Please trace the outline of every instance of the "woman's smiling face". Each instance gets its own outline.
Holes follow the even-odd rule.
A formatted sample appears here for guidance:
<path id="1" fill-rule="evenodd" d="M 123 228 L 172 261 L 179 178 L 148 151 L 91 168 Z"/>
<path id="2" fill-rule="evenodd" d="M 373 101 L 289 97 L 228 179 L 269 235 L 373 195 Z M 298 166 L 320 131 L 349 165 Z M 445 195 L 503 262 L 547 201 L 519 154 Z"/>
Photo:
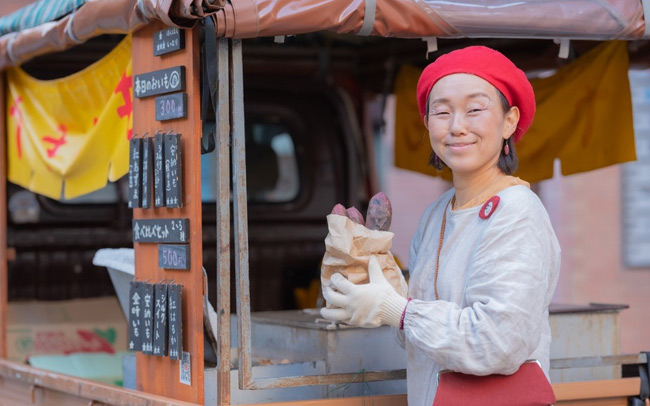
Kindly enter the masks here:
<path id="1" fill-rule="evenodd" d="M 429 110 L 426 123 L 433 152 L 456 174 L 469 174 L 496 166 L 503 146 L 503 141 L 514 133 L 519 117 L 518 107 L 513 107 L 505 114 L 497 89 L 487 81 L 475 75 L 459 73 L 443 77 L 434 85 L 429 96 Z"/>

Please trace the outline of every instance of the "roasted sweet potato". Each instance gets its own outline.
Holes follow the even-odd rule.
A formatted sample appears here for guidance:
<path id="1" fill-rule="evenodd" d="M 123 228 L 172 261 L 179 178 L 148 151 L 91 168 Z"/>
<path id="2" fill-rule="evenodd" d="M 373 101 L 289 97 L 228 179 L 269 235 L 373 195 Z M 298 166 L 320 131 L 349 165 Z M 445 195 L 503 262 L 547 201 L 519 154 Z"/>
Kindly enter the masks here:
<path id="1" fill-rule="evenodd" d="M 359 224 L 364 225 L 365 225 L 364 217 L 360 211 L 354 207 L 351 207 L 347 209 L 347 216 L 353 221 Z"/>
<path id="2" fill-rule="evenodd" d="M 347 216 L 347 212 L 346 208 L 342 205 L 340 204 L 336 204 L 333 209 L 331 213 L 332 214 L 344 216 L 348 217 Z"/>
<path id="3" fill-rule="evenodd" d="M 388 231 L 390 227 L 392 216 L 392 207 L 390 201 L 384 192 L 379 192 L 370 199 L 365 224 L 367 228 L 374 230 Z"/>

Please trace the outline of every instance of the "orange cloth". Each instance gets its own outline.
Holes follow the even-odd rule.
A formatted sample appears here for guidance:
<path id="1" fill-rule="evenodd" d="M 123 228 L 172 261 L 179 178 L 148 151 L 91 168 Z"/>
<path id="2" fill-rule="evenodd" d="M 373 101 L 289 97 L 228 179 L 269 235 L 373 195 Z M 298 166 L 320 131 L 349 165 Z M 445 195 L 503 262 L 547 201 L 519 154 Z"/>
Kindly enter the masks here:
<path id="1" fill-rule="evenodd" d="M 568 175 L 592 170 L 636 159 L 632 112 L 632 104 L 628 77 L 629 61 L 626 42 L 612 41 L 601 44 L 569 64 L 559 69 L 555 75 L 546 78 L 531 80 L 536 96 L 537 112 L 531 127 L 516 147 L 520 165 L 516 175 L 529 182 L 536 182 L 553 177 L 553 162 L 560 158 L 563 174 Z M 419 117 L 416 96 L 416 86 L 421 70 L 410 66 L 402 66 L 395 83 L 396 107 L 395 134 L 395 166 L 451 180 L 451 172 L 447 168 L 441 173 L 428 165 L 431 149 L 427 131 Z"/>

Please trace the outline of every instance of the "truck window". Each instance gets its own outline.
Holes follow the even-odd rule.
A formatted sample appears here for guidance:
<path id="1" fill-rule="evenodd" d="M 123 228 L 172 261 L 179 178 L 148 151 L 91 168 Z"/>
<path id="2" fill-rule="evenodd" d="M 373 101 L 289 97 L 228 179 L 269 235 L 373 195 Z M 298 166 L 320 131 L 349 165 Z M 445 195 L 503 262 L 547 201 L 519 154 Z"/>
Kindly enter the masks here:
<path id="1" fill-rule="evenodd" d="M 284 203 L 293 200 L 299 195 L 300 189 L 299 174 L 295 147 L 292 136 L 283 124 L 261 121 L 254 121 L 246 126 L 246 159 L 248 200 L 252 202 L 267 203 Z M 216 199 L 215 188 L 215 164 L 215 152 L 208 154 L 202 155 L 202 201 L 208 203 L 214 203 Z"/>
<path id="2" fill-rule="evenodd" d="M 122 196 L 128 196 L 128 184 L 125 182 L 121 182 L 108 182 L 104 188 L 95 191 L 88 194 L 71 199 L 63 199 L 61 203 L 72 204 L 102 204 L 117 203 L 119 200 L 118 187 L 122 186 Z"/>

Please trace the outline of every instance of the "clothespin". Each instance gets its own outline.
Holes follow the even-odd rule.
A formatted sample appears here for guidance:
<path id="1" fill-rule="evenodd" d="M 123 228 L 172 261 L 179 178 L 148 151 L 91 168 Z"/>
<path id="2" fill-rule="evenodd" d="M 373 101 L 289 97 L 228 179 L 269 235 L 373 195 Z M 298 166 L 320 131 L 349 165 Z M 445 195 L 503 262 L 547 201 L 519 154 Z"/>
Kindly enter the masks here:
<path id="1" fill-rule="evenodd" d="M 559 43 L 560 45 L 559 53 L 558 57 L 563 59 L 567 59 L 569 57 L 570 47 L 570 39 L 563 38 L 565 39 L 554 40 L 555 43 Z"/>
<path id="2" fill-rule="evenodd" d="M 423 41 L 427 43 L 426 59 L 428 59 L 429 54 L 438 50 L 437 37 L 423 37 L 422 40 Z"/>

